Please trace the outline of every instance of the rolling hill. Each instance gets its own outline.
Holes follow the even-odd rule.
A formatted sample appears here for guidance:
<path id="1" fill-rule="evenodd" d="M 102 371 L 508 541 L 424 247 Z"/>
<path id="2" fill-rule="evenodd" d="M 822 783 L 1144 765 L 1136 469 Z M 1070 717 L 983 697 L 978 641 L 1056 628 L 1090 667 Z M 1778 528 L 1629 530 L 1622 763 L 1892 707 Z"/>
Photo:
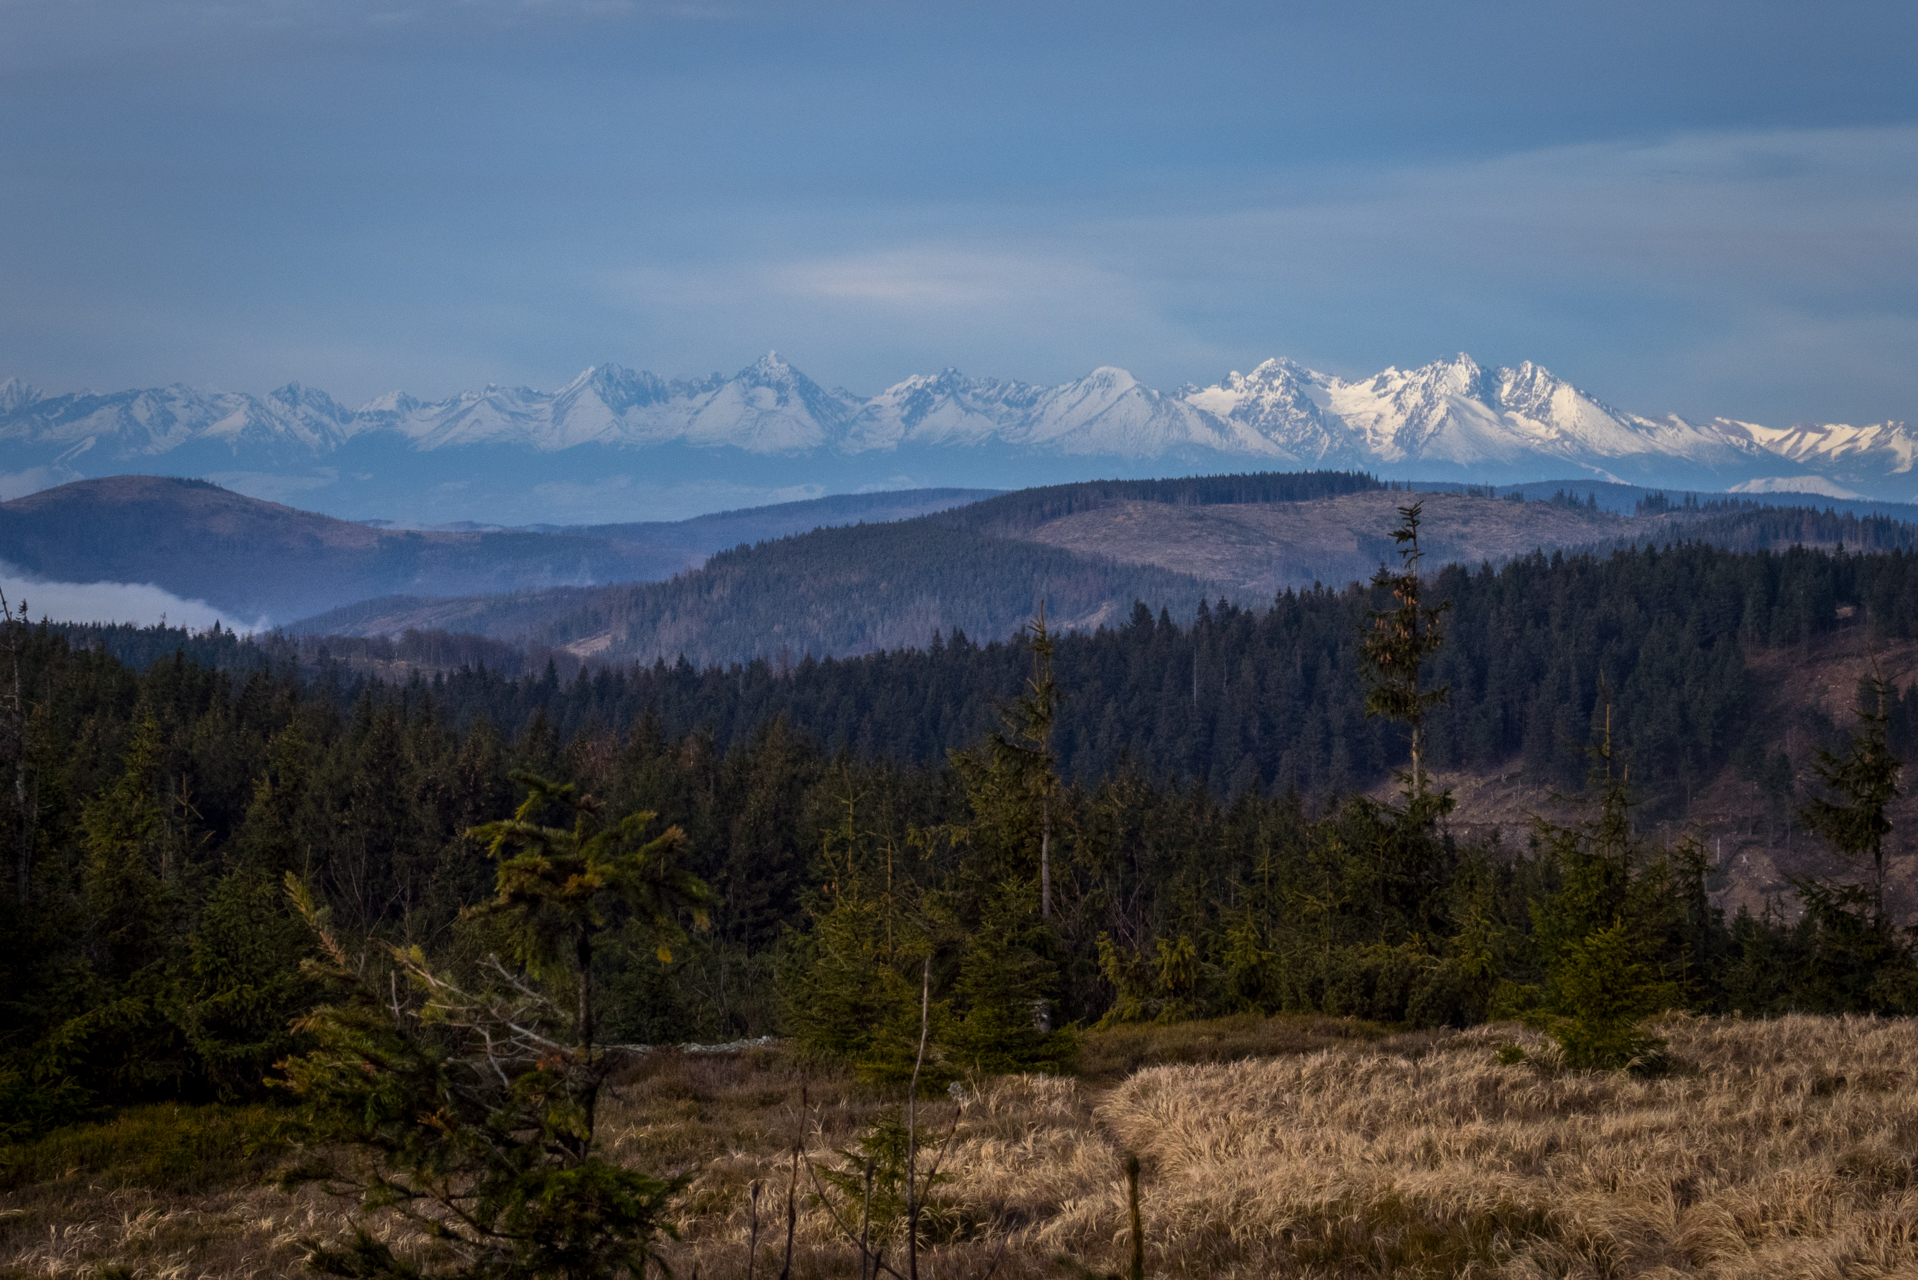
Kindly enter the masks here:
<path id="1" fill-rule="evenodd" d="M 67 583 L 143 583 L 216 606 L 238 620 L 297 618 L 371 597 L 405 591 L 442 596 L 659 579 L 698 565 L 714 550 L 836 523 L 922 514 L 983 496 L 980 491 L 931 490 L 841 496 L 763 509 L 722 513 L 684 522 L 616 525 L 584 530 L 428 529 L 379 528 L 251 498 L 204 481 L 131 475 L 75 482 L 0 504 L 0 562 L 38 579 Z"/>
<path id="2" fill-rule="evenodd" d="M 1354 473 L 1316 472 L 1100 482 L 1022 490 L 896 523 L 823 530 L 723 552 L 671 581 L 439 599 L 410 595 L 365 601 L 297 623 L 301 634 L 398 635 L 408 630 L 467 632 L 561 649 L 594 662 L 673 661 L 682 656 L 698 667 L 775 656 L 847 656 L 926 643 L 936 631 L 990 641 L 1011 635 L 1045 599 L 1058 625 L 1086 630 L 1128 618 L 1137 599 L 1188 619 L 1202 598 L 1262 606 L 1278 591 L 1364 580 L 1394 551 L 1389 534 L 1410 494 Z M 1648 500 L 1643 515 L 1624 516 L 1562 493 L 1542 502 L 1478 491 L 1424 491 L 1427 564 L 1504 562 L 1535 550 L 1610 548 L 1687 539 L 1743 550 L 1806 544 L 1878 549 L 1913 546 L 1918 526 L 1884 517 L 1765 507 L 1733 500 L 1700 506 Z"/>

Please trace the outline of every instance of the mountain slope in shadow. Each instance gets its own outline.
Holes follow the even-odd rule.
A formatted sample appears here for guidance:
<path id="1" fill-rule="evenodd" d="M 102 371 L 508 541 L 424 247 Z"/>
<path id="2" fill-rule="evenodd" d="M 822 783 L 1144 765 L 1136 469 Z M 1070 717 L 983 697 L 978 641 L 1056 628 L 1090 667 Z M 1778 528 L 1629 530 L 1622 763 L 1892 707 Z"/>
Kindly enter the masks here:
<path id="1" fill-rule="evenodd" d="M 150 583 L 184 598 L 203 600 L 240 618 L 292 619 L 378 596 L 400 593 L 451 596 L 663 579 L 694 566 L 722 547 L 845 521 L 915 515 L 983 497 L 991 491 L 937 490 L 845 496 L 702 517 L 688 522 L 615 525 L 588 530 L 426 529 L 378 528 L 243 496 L 202 480 L 131 475 L 79 481 L 0 504 L 0 562 L 44 581 Z"/>

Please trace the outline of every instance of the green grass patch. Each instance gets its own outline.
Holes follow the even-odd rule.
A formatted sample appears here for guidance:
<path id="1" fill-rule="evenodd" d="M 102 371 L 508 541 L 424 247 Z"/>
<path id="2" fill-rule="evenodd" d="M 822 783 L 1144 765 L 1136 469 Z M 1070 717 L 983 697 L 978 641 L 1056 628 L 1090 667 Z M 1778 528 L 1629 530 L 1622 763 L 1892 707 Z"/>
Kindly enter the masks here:
<path id="1" fill-rule="evenodd" d="M 1304 1274 L 1328 1277 L 1444 1277 L 1495 1272 L 1519 1245 L 1532 1241 L 1553 1239 L 1559 1233 L 1549 1214 L 1535 1206 L 1500 1203 L 1471 1214 L 1445 1216 L 1392 1193 L 1370 1202 L 1342 1202 L 1322 1207 L 1288 1232 L 1292 1260 Z"/>
<path id="2" fill-rule="evenodd" d="M 286 1113 L 267 1107 L 161 1105 L 127 1108 L 107 1120 L 64 1126 L 28 1142 L 0 1147 L 0 1192 L 73 1180 L 116 1188 L 129 1187 L 190 1194 L 262 1179 L 285 1144 L 277 1135 Z"/>
<path id="3" fill-rule="evenodd" d="M 1115 1081 L 1144 1067 L 1174 1064 L 1208 1064 L 1303 1053 L 1382 1040 L 1395 1033 L 1393 1028 L 1363 1020 L 1303 1014 L 1260 1015 L 1249 1013 L 1220 1018 L 1163 1024 L 1149 1023 L 1126 1024 L 1080 1033 L 1077 1073 L 1088 1080 Z"/>

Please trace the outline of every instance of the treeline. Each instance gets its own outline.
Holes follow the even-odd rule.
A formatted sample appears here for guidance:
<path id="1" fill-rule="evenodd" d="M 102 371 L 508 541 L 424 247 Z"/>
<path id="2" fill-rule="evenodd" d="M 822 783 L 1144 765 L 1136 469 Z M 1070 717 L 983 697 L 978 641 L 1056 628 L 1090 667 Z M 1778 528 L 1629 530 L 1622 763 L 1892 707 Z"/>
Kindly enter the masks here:
<path id="1" fill-rule="evenodd" d="M 1877 555 L 1798 550 L 1747 555 L 1692 545 L 1591 556 L 1537 555 L 1499 567 L 1443 569 L 1433 594 L 1452 603 L 1447 642 L 1434 658 L 1434 674 L 1455 692 L 1431 722 L 1433 764 L 1480 768 L 1518 759 L 1534 782 L 1576 786 L 1603 684 L 1619 713 L 1621 752 L 1659 767 L 1641 772 L 1654 806 L 1685 794 L 1741 751 L 1756 752 L 1767 727 L 1753 724 L 1748 654 L 1853 626 L 1881 639 L 1918 635 L 1918 559 L 1905 552 Z M 975 644 L 960 630 L 927 645 L 849 659 L 783 661 L 777 656 L 702 669 L 687 661 L 566 671 L 555 661 L 541 670 L 484 640 L 416 633 L 399 641 L 253 641 L 125 629 L 72 629 L 77 642 L 101 645 L 139 665 L 179 646 L 196 661 L 244 672 L 296 664 L 336 700 L 352 701 L 365 686 L 368 654 L 395 672 L 410 663 L 442 669 L 419 684 L 454 727 L 488 723 L 517 736 L 538 718 L 560 735 L 625 730 L 650 713 L 670 736 L 700 733 L 723 753 L 779 716 L 830 754 L 924 765 L 993 729 L 996 703 L 1021 681 L 1025 654 L 1017 643 Z M 1363 717 L 1355 639 L 1379 595 L 1369 586 L 1282 593 L 1267 610 L 1204 605 L 1189 626 L 1137 604 L 1124 624 L 1058 638 L 1064 692 L 1055 745 L 1063 776 L 1086 783 L 1130 768 L 1155 781 L 1196 780 L 1218 794 L 1295 789 L 1312 797 L 1374 784 L 1404 761 L 1398 735 Z"/>
<path id="2" fill-rule="evenodd" d="M 1800 507 L 1782 507 L 1737 500 L 1696 501 L 1695 494 L 1676 504 L 1661 494 L 1638 502 L 1638 515 L 1668 515 L 1683 519 L 1677 531 L 1687 540 L 1709 544 L 1732 552 L 1783 551 L 1796 546 L 1839 548 L 1859 552 L 1909 551 L 1918 546 L 1918 525 L 1889 515 Z M 1650 545 L 1672 536 L 1671 528 L 1662 528 L 1652 535 L 1624 538 L 1602 550 Z"/>
<path id="3" fill-rule="evenodd" d="M 1160 479 L 1099 481 L 1026 488 L 924 518 L 931 522 L 999 536 L 1018 536 L 1050 520 L 1127 501 L 1193 506 L 1231 504 L 1298 502 L 1399 487 L 1365 473 L 1322 471 L 1291 473 L 1244 473 Z"/>
<path id="4" fill-rule="evenodd" d="M 177 655 L 197 664 L 240 675 L 263 671 L 323 673 L 336 685 L 345 671 L 407 681 L 412 670 L 482 669 L 512 679 L 541 676 L 549 665 L 569 681 L 587 667 L 576 654 L 543 646 L 517 644 L 473 633 L 409 629 L 398 637 L 322 635 L 274 631 L 261 635 L 243 635 L 216 623 L 207 630 L 130 624 L 57 624 L 51 628 L 74 648 L 107 653 L 138 670 Z"/>
<path id="5" fill-rule="evenodd" d="M 592 962 L 612 1041 L 659 1042 L 788 1031 L 881 1077 L 902 1069 L 926 981 L 935 1006 L 936 1073 L 1063 1065 L 1072 1051 L 1066 1025 L 1260 1010 L 1313 1010 L 1419 1024 L 1464 1024 L 1501 1013 L 1577 1021 L 1596 990 L 1625 1012 L 1585 1029 L 1631 1048 L 1634 1020 L 1656 1006 L 1745 1011 L 1918 1009 L 1909 949 L 1860 884 L 1804 885 L 1802 917 L 1721 919 L 1705 898 L 1705 851 L 1648 847 L 1633 836 L 1622 779 L 1627 740 L 1640 777 L 1677 775 L 1735 733 L 1715 691 L 1737 648 L 1834 626 L 1836 599 L 1867 599 L 1886 628 L 1912 625 L 1901 557 L 1741 557 L 1693 549 L 1593 561 L 1541 561 L 1443 579 L 1448 637 L 1426 683 L 1450 681 L 1451 713 L 1430 720 L 1432 751 L 1474 751 L 1472 732 L 1506 733 L 1496 695 L 1466 677 L 1550 653 L 1540 699 L 1608 674 L 1611 736 L 1576 701 L 1549 722 L 1600 768 L 1587 819 L 1520 849 L 1457 844 L 1437 822 L 1444 798 L 1414 791 L 1398 803 L 1156 774 L 1127 745 L 1181 724 L 1130 721 L 1190 699 L 1190 673 L 1236 634 L 1344 738 L 1292 741 L 1305 770 L 1331 770 L 1315 753 L 1369 741 L 1381 767 L 1399 758 L 1394 726 L 1361 718 L 1356 636 L 1371 599 L 1361 593 L 1294 595 L 1266 615 L 1212 610 L 1185 631 L 1143 612 L 1126 628 L 1055 645 L 1036 671 L 1036 645 L 953 646 L 916 660 L 997 672 L 987 732 L 960 734 L 964 751 L 930 758 L 851 750 L 803 727 L 788 701 L 718 734 L 645 705 L 623 725 L 607 715 L 614 678 L 341 683 L 342 668 L 218 670 L 177 654 L 137 670 L 46 628 L 5 632 L 0 676 L 17 660 L 22 703 L 0 702 L 0 837 L 11 863 L 0 910 L 0 1125 L 16 1135 L 122 1101 L 257 1095 L 274 1062 L 301 1045 L 289 1022 L 317 997 L 297 963 L 315 944 L 282 890 L 287 875 L 308 886 L 340 937 L 413 942 L 457 971 L 485 941 L 464 910 L 492 895 L 497 868 L 471 830 L 513 812 L 522 771 L 576 786 L 604 825 L 644 812 L 686 833 L 678 865 L 711 888 L 711 927 L 661 965 L 646 929 L 611 916 Z M 1101 663 L 1137 663 L 1141 705 L 1114 704 L 1076 722 L 1114 725 L 1112 767 L 1060 776 L 1070 709 L 1093 696 Z M 802 687 L 832 670 L 882 677 L 910 655 L 787 673 L 654 669 L 625 679 Z M 920 706 L 909 696 L 870 706 L 871 724 Z M 502 697 L 514 723 L 484 713 L 482 693 Z M 1890 709 L 1909 722 L 1918 696 L 1907 692 Z"/>

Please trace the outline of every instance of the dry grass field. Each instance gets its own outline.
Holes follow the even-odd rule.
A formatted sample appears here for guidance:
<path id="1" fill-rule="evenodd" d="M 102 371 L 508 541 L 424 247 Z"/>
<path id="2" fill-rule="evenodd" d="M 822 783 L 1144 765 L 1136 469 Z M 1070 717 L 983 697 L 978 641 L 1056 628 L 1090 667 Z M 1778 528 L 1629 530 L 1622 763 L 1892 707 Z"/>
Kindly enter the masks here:
<path id="1" fill-rule="evenodd" d="M 1030 1277 L 1120 1273 L 1128 1253 L 1123 1157 L 1141 1156 L 1147 1274 L 1166 1276 L 1847 1277 L 1918 1276 L 1918 1023 L 1864 1019 L 1715 1020 L 1674 1017 L 1662 1025 L 1681 1070 L 1659 1079 L 1555 1071 L 1548 1044 L 1512 1026 L 1401 1035 L 1325 1019 L 1243 1019 L 1088 1036 L 1081 1077 L 992 1079 L 923 1109 L 935 1140 L 951 1126 L 920 1271 L 929 1278 Z M 877 1121 L 896 1111 L 896 1098 L 771 1049 L 725 1057 L 655 1054 L 627 1072 L 606 1123 L 613 1150 L 636 1163 L 691 1172 L 670 1260 L 677 1276 L 746 1277 L 758 1183 L 756 1276 L 778 1276 L 786 1259 L 785 1211 L 794 1144 L 802 1146 L 791 1274 L 801 1278 L 860 1274 L 848 1236 L 861 1206 L 824 1177 Z M 296 1237 L 339 1227 L 340 1207 L 310 1193 L 293 1198 L 256 1183 L 266 1159 L 210 1139 L 204 1184 L 112 1156 L 115 1140 L 66 1138 L 59 1158 L 27 1168 L 14 1148 L 0 1225 L 0 1272 L 10 1276 L 238 1277 L 297 1273 Z M 895 1228 L 885 1261 L 904 1269 Z"/>

